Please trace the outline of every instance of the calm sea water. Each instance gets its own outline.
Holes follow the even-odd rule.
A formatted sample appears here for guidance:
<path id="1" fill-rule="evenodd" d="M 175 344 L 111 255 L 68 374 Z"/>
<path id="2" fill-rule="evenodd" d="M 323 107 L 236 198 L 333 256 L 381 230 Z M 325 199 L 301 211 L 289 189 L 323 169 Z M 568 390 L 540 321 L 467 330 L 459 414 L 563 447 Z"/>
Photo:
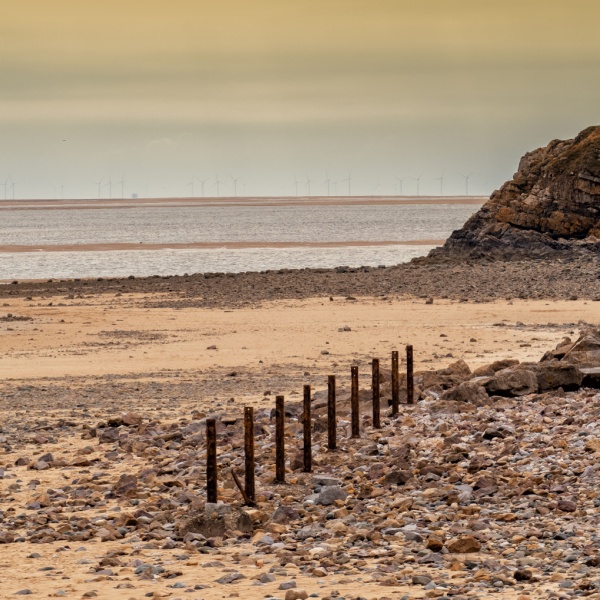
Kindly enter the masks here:
<path id="1" fill-rule="evenodd" d="M 368 206 L 168 207 L 144 207 L 132 209 L 0 210 L 0 244 L 33 245 L 115 243 L 264 242 L 363 242 L 444 239 L 455 229 L 460 227 L 478 207 L 473 205 L 391 205 L 387 206 Z M 429 252 L 431 246 L 344 246 L 333 248 L 146 250 L 129 251 L 0 253 L 0 279 L 176 274 L 200 272 L 234 272 L 286 268 L 380 265 L 398 264 Z"/>

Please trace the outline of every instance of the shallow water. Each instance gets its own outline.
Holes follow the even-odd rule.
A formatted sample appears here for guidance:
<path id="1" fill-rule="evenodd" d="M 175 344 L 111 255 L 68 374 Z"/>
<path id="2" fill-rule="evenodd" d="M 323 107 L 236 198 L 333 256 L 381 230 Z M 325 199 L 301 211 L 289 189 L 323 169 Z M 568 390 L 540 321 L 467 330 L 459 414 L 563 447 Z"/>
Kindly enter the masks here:
<path id="1" fill-rule="evenodd" d="M 389 205 L 381 206 L 156 207 L 142 207 L 133 209 L 61 210 L 6 210 L 0 214 L 0 245 L 34 245 L 116 243 L 268 242 L 364 242 L 444 239 L 478 208 L 473 205 Z M 428 253 L 432 246 L 342 246 L 333 248 L 185 249 L 84 252 L 25 252 L 0 254 L 0 280 L 13 279 L 115 276 L 250 271 L 285 268 L 394 265 Z"/>

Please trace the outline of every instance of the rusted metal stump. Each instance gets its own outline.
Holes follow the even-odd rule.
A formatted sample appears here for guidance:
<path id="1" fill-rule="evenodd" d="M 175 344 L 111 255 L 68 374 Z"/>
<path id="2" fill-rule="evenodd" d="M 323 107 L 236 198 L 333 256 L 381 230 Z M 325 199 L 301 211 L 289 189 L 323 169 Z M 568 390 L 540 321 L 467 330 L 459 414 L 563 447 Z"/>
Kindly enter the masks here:
<path id="1" fill-rule="evenodd" d="M 392 351 L 391 359 L 392 363 L 392 370 L 391 374 L 392 384 L 392 416 L 398 415 L 399 409 L 399 355 L 398 351 Z"/>
<path id="2" fill-rule="evenodd" d="M 217 503 L 218 491 L 217 455 L 216 432 L 216 423 L 215 419 L 207 419 L 206 422 L 207 446 L 207 503 Z"/>
<path id="3" fill-rule="evenodd" d="M 372 389 L 373 411 L 373 427 L 377 428 L 381 428 L 380 413 L 380 378 L 379 359 L 374 358 L 372 362 Z"/>
<path id="4" fill-rule="evenodd" d="M 413 367 L 414 369 L 413 360 L 413 345 L 406 345 L 406 358 L 407 362 L 406 369 L 407 400 L 407 404 L 414 404 L 414 378 Z"/>
<path id="5" fill-rule="evenodd" d="M 352 438 L 360 438 L 360 414 L 359 391 L 359 381 L 358 366 L 351 366 L 351 424 Z"/>
<path id="6" fill-rule="evenodd" d="M 312 427 L 311 416 L 311 385 L 304 385 L 303 410 L 303 457 L 304 461 L 303 472 L 312 472 L 312 446 L 311 431 Z"/>
<path id="7" fill-rule="evenodd" d="M 275 483 L 285 483 L 285 427 L 284 396 L 276 396 L 276 470 Z"/>
<path id="8" fill-rule="evenodd" d="M 337 449 L 336 436 L 337 425 L 336 412 L 336 380 L 334 375 L 330 375 L 328 378 L 328 423 L 327 421 L 328 429 L 328 449 L 333 450 Z"/>
<path id="9" fill-rule="evenodd" d="M 256 500 L 255 495 L 255 457 L 254 434 L 254 412 L 253 407 L 245 407 L 244 412 L 244 422 L 245 442 L 244 446 L 245 452 L 245 492 L 249 502 L 254 504 Z"/>

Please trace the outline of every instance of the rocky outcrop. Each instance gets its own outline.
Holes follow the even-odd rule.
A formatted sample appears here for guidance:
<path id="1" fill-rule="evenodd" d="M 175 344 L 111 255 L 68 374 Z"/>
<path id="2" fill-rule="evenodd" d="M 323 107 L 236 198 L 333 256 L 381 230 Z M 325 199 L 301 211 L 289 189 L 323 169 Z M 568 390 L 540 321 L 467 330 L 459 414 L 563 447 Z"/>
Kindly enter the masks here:
<path id="1" fill-rule="evenodd" d="M 508 259 L 518 257 L 534 258 L 551 256 L 559 252 L 582 253 L 586 252 L 600 253 L 600 126 L 586 128 L 576 138 L 564 141 L 554 140 L 547 146 L 525 154 L 512 180 L 504 184 L 500 190 L 493 193 L 489 201 L 458 230 L 453 233 L 442 248 L 432 251 L 429 257 L 485 258 Z"/>

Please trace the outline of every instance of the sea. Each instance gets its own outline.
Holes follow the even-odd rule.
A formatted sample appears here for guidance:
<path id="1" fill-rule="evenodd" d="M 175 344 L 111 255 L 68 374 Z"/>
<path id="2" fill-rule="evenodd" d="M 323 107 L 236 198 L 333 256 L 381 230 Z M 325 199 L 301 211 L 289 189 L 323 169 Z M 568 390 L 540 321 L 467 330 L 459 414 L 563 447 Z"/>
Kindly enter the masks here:
<path id="1" fill-rule="evenodd" d="M 415 204 L 380 205 L 317 205 L 295 206 L 270 204 L 266 206 L 214 205 L 188 206 L 156 205 L 86 209 L 74 206 L 70 208 L 23 210 L 18 208 L 0 209 L 0 261 L 0 280 L 142 276 L 215 272 L 236 272 L 347 266 L 389 266 L 405 262 L 428 253 L 435 245 L 413 243 L 425 240 L 444 240 L 480 207 L 472 204 Z M 159 244 L 210 243 L 216 247 L 184 249 L 118 249 L 118 245 L 125 244 Z M 76 245 L 115 244 L 117 249 L 79 251 Z M 48 251 L 39 247 L 74 245 L 67 251 Z M 296 244 L 335 243 L 335 247 L 314 247 Z M 228 243 L 238 244 L 251 243 L 253 248 L 219 246 Z M 25 251 L 12 252 L 11 246 L 30 247 Z M 274 243 L 287 242 L 286 247 L 269 247 Z"/>

